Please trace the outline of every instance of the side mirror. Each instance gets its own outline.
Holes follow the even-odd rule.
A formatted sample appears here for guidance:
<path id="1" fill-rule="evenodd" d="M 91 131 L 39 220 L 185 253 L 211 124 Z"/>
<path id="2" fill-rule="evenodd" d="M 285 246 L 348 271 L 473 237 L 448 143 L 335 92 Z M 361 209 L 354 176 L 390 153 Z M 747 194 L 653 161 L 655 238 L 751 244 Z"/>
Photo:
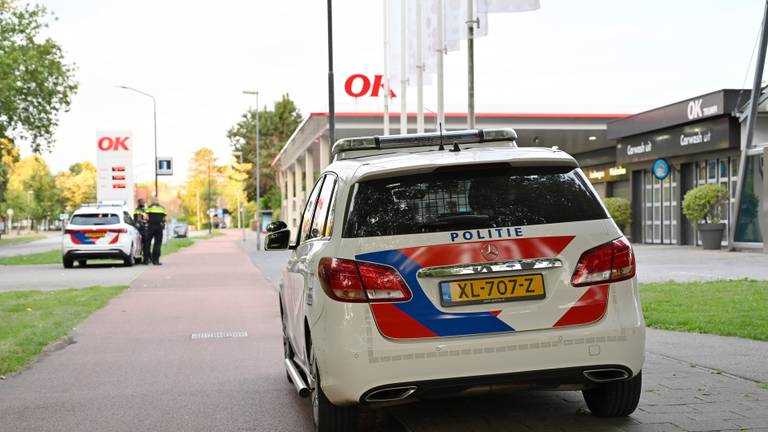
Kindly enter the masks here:
<path id="1" fill-rule="evenodd" d="M 269 233 L 271 233 L 287 229 L 288 227 L 286 223 L 282 221 L 273 221 L 267 226 L 266 231 Z"/>
<path id="2" fill-rule="evenodd" d="M 266 236 L 265 241 L 265 250 L 269 251 L 278 250 L 284 250 L 289 249 L 289 244 L 291 236 L 290 230 L 286 229 L 282 229 L 277 231 L 271 232 Z"/>

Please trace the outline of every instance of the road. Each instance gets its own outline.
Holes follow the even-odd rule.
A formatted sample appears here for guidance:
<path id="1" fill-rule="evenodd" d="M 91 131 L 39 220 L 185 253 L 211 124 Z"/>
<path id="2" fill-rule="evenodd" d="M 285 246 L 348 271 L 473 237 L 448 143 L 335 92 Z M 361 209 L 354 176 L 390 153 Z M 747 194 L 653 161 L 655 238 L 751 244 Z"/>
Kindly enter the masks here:
<path id="1" fill-rule="evenodd" d="M 312 427 L 308 401 L 299 398 L 285 378 L 276 291 L 253 263 L 279 263 L 281 258 L 267 258 L 230 235 L 200 242 L 167 258 L 163 267 L 150 267 L 122 294 L 77 327 L 73 334 L 73 344 L 48 354 L 25 371 L 0 382 L 0 431 L 310 431 Z M 547 430 L 556 431 L 693 431 L 750 428 L 768 425 L 768 393 L 753 382 L 650 351 L 645 370 L 645 386 L 639 410 L 627 419 L 598 419 L 589 415 L 578 392 L 521 393 L 469 399 L 425 402 L 390 409 L 365 417 L 363 431 L 398 430 L 385 422 L 392 416 L 412 432 Z"/>
<path id="2" fill-rule="evenodd" d="M 61 245 L 61 233 L 43 233 L 40 235 L 46 235 L 46 238 L 30 242 L 5 245 L 0 245 L 0 258 L 4 257 L 44 252 L 55 249 L 60 249 Z"/>
<path id="3" fill-rule="evenodd" d="M 99 285 L 107 286 L 120 285 L 128 285 L 147 269 L 147 266 L 139 265 L 131 267 L 124 267 L 120 265 L 102 264 L 89 265 L 83 269 L 77 266 L 71 269 L 64 269 L 61 264 L 0 266 L 0 291 L 35 290 L 55 290 L 73 288 L 81 288 Z"/>

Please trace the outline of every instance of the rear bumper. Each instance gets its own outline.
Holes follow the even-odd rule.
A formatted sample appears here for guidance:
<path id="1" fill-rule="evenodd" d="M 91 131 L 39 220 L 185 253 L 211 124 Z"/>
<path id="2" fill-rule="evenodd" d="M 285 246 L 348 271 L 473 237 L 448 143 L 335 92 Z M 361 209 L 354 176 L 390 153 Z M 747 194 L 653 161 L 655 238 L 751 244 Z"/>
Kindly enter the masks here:
<path id="1" fill-rule="evenodd" d="M 64 253 L 63 258 L 75 260 L 82 259 L 113 259 L 124 260 L 128 258 L 129 254 L 120 249 L 96 250 L 87 250 L 71 249 Z"/>
<path id="2" fill-rule="evenodd" d="M 360 404 L 374 406 L 389 405 L 401 403 L 408 403 L 421 400 L 461 396 L 475 394 L 522 390 L 548 390 L 561 389 L 565 390 L 591 388 L 597 383 L 587 377 L 591 370 L 615 371 L 618 380 L 626 379 L 632 376 L 632 371 L 624 365 L 595 365 L 566 368 L 541 370 L 502 374 L 397 383 L 378 387 L 366 391 L 360 398 Z"/>
<path id="3" fill-rule="evenodd" d="M 426 398 L 442 392 L 458 394 L 477 386 L 510 385 L 522 388 L 558 388 L 562 386 L 582 386 L 590 384 L 582 372 L 587 369 L 599 369 L 608 366 L 628 371 L 628 376 L 635 376 L 642 368 L 645 357 L 645 325 L 640 307 L 637 283 L 632 280 L 611 284 L 609 305 L 604 316 L 594 324 L 477 336 L 435 338 L 412 341 L 398 341 L 383 337 L 376 326 L 367 305 L 343 305 L 340 310 L 330 310 L 341 304 L 326 303 L 324 313 L 327 317 L 311 329 L 324 391 L 333 403 L 341 405 L 360 403 L 374 390 L 398 385 L 416 386 L 415 398 Z M 343 317 L 343 323 L 330 324 L 329 315 Z"/>

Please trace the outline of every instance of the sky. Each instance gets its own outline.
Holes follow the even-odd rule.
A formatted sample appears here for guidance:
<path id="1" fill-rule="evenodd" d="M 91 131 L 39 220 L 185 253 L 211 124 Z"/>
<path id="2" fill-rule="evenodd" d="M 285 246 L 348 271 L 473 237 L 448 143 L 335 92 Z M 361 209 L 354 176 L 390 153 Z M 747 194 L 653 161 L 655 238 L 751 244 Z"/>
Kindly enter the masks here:
<path id="1" fill-rule="evenodd" d="M 158 106 L 158 155 L 174 157 L 175 176 L 163 179 L 179 185 L 185 181 L 187 161 L 198 147 L 211 147 L 222 162 L 231 158 L 226 132 L 255 101 L 255 97 L 242 94 L 242 90 L 259 90 L 260 106 L 270 106 L 283 94 L 289 94 L 304 115 L 327 110 L 327 78 L 326 1 L 317 0 L 216 0 L 37 0 L 57 16 L 48 33 L 63 46 L 67 60 L 76 64 L 79 90 L 69 111 L 61 115 L 54 151 L 45 156 L 54 171 L 64 170 L 73 162 L 96 159 L 95 142 L 98 131 L 131 130 L 135 144 L 134 165 L 139 182 L 152 178 L 153 143 L 152 100 L 115 86 L 127 85 L 155 95 Z M 719 89 L 750 87 L 753 67 L 750 63 L 762 16 L 763 0 L 542 0 L 540 11 L 489 16 L 488 35 L 475 43 L 476 112 L 597 113 L 635 113 Z M 382 111 L 381 99 L 349 97 L 344 91 L 344 81 L 352 74 L 380 75 L 383 69 L 382 0 L 333 0 L 336 111 Z M 466 50 L 463 44 L 461 49 L 445 56 L 445 102 L 447 112 L 466 112 Z M 425 88 L 425 107 L 436 111 L 436 90 L 433 84 Z M 409 111 L 415 111 L 415 87 L 406 88 Z M 397 98 L 391 110 L 400 111 Z"/>

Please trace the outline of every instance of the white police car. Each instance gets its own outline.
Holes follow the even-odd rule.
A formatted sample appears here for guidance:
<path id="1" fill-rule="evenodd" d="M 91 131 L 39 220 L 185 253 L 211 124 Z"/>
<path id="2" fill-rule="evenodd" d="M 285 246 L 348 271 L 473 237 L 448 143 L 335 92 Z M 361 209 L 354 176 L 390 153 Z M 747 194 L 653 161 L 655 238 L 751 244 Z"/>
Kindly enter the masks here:
<path id="1" fill-rule="evenodd" d="M 633 251 L 572 157 L 557 149 L 517 148 L 513 129 L 499 129 L 347 139 L 333 145 L 334 161 L 323 173 L 308 198 L 298 232 L 289 232 L 285 223 L 276 221 L 268 228 L 267 249 L 292 249 L 280 288 L 280 308 L 283 324 L 287 375 L 302 396 L 311 395 L 318 431 L 354 430 L 358 405 L 378 406 L 499 388 L 581 390 L 592 414 L 599 416 L 626 416 L 636 408 L 641 390 L 641 371 L 644 361 L 645 329 L 640 304 Z"/>
<path id="2" fill-rule="evenodd" d="M 115 259 L 122 260 L 126 266 L 131 266 L 141 259 L 141 236 L 127 208 L 120 204 L 107 204 L 101 203 L 85 205 L 73 213 L 65 230 L 62 239 L 62 260 L 64 268 L 72 268 L 75 261 L 83 267 L 89 259 Z"/>

